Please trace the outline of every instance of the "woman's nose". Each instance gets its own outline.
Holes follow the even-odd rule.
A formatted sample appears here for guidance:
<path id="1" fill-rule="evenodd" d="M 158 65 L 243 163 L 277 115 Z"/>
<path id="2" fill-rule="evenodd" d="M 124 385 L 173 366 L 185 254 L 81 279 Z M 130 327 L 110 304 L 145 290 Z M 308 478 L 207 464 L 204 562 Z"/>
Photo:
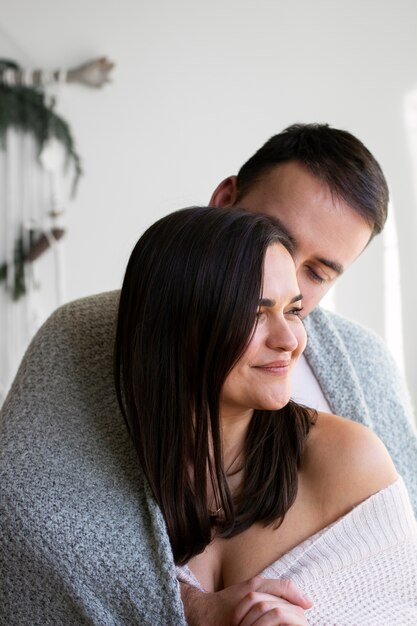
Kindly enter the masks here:
<path id="1" fill-rule="evenodd" d="M 268 335 L 267 342 L 267 346 L 276 350 L 280 350 L 292 352 L 298 348 L 298 340 L 288 321 L 284 318 L 276 321 L 271 327 Z"/>

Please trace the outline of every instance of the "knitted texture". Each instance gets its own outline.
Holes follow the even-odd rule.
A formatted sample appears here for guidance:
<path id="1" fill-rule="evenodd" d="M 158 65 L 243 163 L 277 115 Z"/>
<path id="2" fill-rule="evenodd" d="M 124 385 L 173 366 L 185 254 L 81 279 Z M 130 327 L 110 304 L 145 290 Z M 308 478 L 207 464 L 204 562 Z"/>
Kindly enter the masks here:
<path id="1" fill-rule="evenodd" d="M 400 477 L 396 482 L 366 500 L 336 522 L 304 541 L 259 574 L 267 578 L 290 578 L 314 603 L 314 607 L 305 613 L 310 626 L 387 626 L 393 624 L 404 626 L 415 626 L 417 622 L 417 525 L 405 486 Z M 176 569 L 179 580 L 195 586 L 204 591 L 187 566 Z"/>
<path id="2" fill-rule="evenodd" d="M 394 484 L 369 498 L 337 522 L 298 546 L 264 571 L 262 575 L 269 578 L 290 578 L 314 603 L 314 607 L 306 613 L 310 626 L 387 626 L 393 624 L 404 626 L 415 626 L 417 622 L 417 525 L 403 480 L 398 479 Z"/>
<path id="3" fill-rule="evenodd" d="M 146 486 L 116 400 L 112 373 L 113 347 L 118 294 L 110 293 L 76 302 L 61 308 L 47 321 L 30 346 L 2 410 L 0 420 L 0 626 L 99 625 L 107 626 L 154 625 L 178 626 L 186 624 L 174 571 L 170 546 L 162 516 Z"/>
<path id="4" fill-rule="evenodd" d="M 185 626 L 185 621 L 170 546 L 162 516 L 148 490 L 116 401 L 112 372 L 113 350 L 118 291 L 76 301 L 61 308 L 48 320 L 31 343 L 0 414 L 0 626 L 100 625 L 105 626 Z M 334 412 L 371 426 L 385 442 L 417 505 L 417 496 L 414 478 L 417 465 L 417 446 L 409 409 L 398 375 L 383 344 L 369 333 L 345 320 L 317 311 L 310 315 L 306 325 L 310 333 L 307 357 Z"/>

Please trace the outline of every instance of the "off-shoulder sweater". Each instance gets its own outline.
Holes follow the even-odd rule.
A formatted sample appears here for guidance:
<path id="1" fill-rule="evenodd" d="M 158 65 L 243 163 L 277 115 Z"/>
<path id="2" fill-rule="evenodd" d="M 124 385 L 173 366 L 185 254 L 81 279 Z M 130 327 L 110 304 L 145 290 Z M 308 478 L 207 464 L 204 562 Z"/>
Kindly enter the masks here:
<path id="1" fill-rule="evenodd" d="M 314 602 L 314 607 L 305 613 L 310 626 L 386 626 L 396 624 L 403 626 L 415 626 L 417 622 L 417 525 L 403 479 L 399 477 L 393 484 L 367 499 L 341 518 L 304 541 L 262 571 L 261 575 L 267 578 L 289 578 Z M 189 568 L 177 567 L 177 576 L 179 580 L 204 590 Z"/>

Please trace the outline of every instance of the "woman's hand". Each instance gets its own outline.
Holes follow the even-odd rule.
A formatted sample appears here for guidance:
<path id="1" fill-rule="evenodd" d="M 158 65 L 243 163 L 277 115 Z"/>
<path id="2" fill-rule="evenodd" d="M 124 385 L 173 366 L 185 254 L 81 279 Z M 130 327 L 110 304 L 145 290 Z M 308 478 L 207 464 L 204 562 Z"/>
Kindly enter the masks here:
<path id="1" fill-rule="evenodd" d="M 255 589 L 247 594 L 237 605 L 232 617 L 231 626 L 278 626 L 282 625 L 295 626 L 308 626 L 308 622 L 303 611 L 312 607 L 312 602 L 304 598 L 296 586 L 290 580 L 268 580 L 257 577 L 248 582 L 254 584 Z M 275 583 L 273 587 L 269 584 L 265 585 L 266 582 Z M 280 583 L 280 588 L 276 590 L 276 583 Z"/>
<path id="2" fill-rule="evenodd" d="M 236 584 L 214 593 L 203 593 L 194 588 L 181 583 L 182 598 L 184 603 L 186 618 L 189 626 L 252 626 L 279 626 L 285 624 L 289 626 L 309 626 L 304 611 L 312 607 L 312 602 L 304 597 L 295 585 L 289 580 L 268 579 L 258 576 L 242 583 Z"/>

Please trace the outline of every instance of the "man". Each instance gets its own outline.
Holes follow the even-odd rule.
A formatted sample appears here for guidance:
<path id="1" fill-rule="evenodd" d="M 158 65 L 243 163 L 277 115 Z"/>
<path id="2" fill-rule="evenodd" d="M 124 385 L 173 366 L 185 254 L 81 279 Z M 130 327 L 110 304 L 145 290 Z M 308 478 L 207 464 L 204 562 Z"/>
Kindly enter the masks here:
<path id="1" fill-rule="evenodd" d="M 212 206 L 240 206 L 252 211 L 261 211 L 279 219 L 296 241 L 295 259 L 298 280 L 303 299 L 303 314 L 309 337 L 309 343 L 304 359 L 295 376 L 295 397 L 304 403 L 318 409 L 331 411 L 371 427 L 385 443 L 400 473 L 405 479 L 417 513 L 417 440 L 412 426 L 413 418 L 409 400 L 392 360 L 381 341 L 364 329 L 338 316 L 330 314 L 316 307 L 331 286 L 361 253 L 375 235 L 381 232 L 387 217 L 388 193 L 386 181 L 378 164 L 362 143 L 347 132 L 330 128 L 326 125 L 294 125 L 269 140 L 240 170 L 238 175 L 227 178 L 216 189 L 211 199 Z"/>
<path id="2" fill-rule="evenodd" d="M 71 303 L 58 310 L 39 332 L 26 355 L 0 416 L 0 559 L 1 581 L 0 624 L 17 625 L 24 624 L 92 624 L 182 626 L 185 622 L 168 539 L 162 517 L 145 483 L 115 399 L 113 376 L 113 342 L 118 293 L 108 293 Z M 372 427 L 386 444 L 417 508 L 416 488 L 412 481 L 417 463 L 417 446 L 410 409 L 400 378 L 381 340 L 359 327 L 316 306 L 328 288 L 355 259 L 385 223 L 388 198 L 386 182 L 375 159 L 357 139 L 342 131 L 315 126 L 293 126 L 270 140 L 238 173 L 222 182 L 212 196 L 212 205 L 240 206 L 278 216 L 296 240 L 295 260 L 304 303 L 309 340 L 304 367 L 300 372 L 295 394 L 306 404 L 324 408 Z M 225 626 L 241 622 L 242 613 L 267 607 L 268 600 L 281 596 L 305 609 L 309 604 L 289 581 L 256 579 L 205 595 L 184 584 L 180 589 L 189 626 Z"/>
<path id="3" fill-rule="evenodd" d="M 295 124 L 273 137 L 244 164 L 237 175 L 226 178 L 215 190 L 209 203 L 213 206 L 231 207 L 236 206 L 265 213 L 278 218 L 296 242 L 295 262 L 300 290 L 303 295 L 303 313 L 309 344 L 294 374 L 294 397 L 305 405 L 344 416 L 371 427 L 384 442 L 407 486 L 417 514 L 417 443 L 411 406 L 401 378 L 383 342 L 370 332 L 343 318 L 320 309 L 317 305 L 337 279 L 357 258 L 375 235 L 381 232 L 386 220 L 388 204 L 388 190 L 385 178 L 376 160 L 360 141 L 347 132 L 316 124 L 307 125 Z M 228 600 L 218 594 L 202 595 L 183 585 L 182 594 L 189 624 L 215 624 L 211 617 L 217 610 L 220 622 Z M 238 602 L 245 591 L 237 586 L 229 589 L 230 601 Z"/>

